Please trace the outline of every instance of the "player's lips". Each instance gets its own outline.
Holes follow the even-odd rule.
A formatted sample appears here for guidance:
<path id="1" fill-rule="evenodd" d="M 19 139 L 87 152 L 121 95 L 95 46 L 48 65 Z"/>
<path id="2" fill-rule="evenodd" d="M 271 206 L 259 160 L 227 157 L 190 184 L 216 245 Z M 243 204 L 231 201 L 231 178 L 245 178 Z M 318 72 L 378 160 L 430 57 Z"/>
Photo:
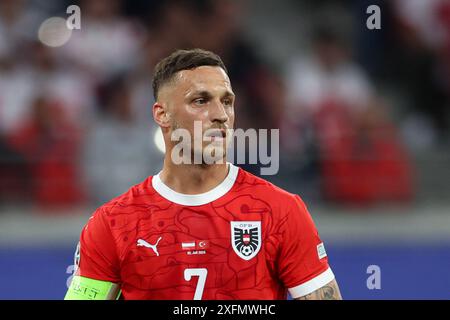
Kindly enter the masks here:
<path id="1" fill-rule="evenodd" d="M 218 140 L 223 140 L 226 136 L 226 130 L 224 129 L 216 129 L 218 130 L 209 129 L 206 134 L 207 137 L 211 137 L 212 142 L 213 141 Z"/>

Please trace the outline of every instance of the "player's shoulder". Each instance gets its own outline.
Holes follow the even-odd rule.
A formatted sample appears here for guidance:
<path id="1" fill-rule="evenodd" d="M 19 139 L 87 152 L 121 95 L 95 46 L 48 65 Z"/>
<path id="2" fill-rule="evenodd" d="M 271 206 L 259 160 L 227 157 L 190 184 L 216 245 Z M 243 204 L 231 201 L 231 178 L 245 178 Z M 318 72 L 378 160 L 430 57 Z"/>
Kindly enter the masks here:
<path id="1" fill-rule="evenodd" d="M 264 197 L 267 201 L 274 202 L 281 204 L 287 207 L 298 206 L 298 205 L 305 206 L 304 202 L 299 195 L 290 192 L 261 177 L 259 177 L 241 168 L 240 167 L 241 174 L 237 182 L 240 188 L 250 187 L 252 191 L 252 194 L 257 195 Z"/>
<path id="2" fill-rule="evenodd" d="M 102 215 L 103 217 L 116 216 L 122 213 L 130 213 L 134 212 L 136 208 L 142 206 L 147 205 L 153 201 L 154 196 L 155 192 L 151 186 L 151 180 L 154 176 L 150 176 L 146 178 L 146 179 L 139 183 L 130 187 L 127 191 L 117 196 L 98 207 L 94 213 L 94 215 Z"/>

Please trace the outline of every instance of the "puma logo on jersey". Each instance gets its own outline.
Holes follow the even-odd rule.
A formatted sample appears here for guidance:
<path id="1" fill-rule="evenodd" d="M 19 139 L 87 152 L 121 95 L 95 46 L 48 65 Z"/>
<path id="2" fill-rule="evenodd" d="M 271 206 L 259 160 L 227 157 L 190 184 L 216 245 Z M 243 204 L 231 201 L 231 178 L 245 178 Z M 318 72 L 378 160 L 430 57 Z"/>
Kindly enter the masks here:
<path id="1" fill-rule="evenodd" d="M 162 238 L 163 237 L 159 237 L 156 243 L 156 244 L 153 245 L 142 239 L 138 239 L 137 242 L 137 246 L 143 246 L 149 248 L 150 248 L 154 251 L 157 256 L 159 256 L 159 253 L 157 249 L 157 246 L 159 242 Z"/>

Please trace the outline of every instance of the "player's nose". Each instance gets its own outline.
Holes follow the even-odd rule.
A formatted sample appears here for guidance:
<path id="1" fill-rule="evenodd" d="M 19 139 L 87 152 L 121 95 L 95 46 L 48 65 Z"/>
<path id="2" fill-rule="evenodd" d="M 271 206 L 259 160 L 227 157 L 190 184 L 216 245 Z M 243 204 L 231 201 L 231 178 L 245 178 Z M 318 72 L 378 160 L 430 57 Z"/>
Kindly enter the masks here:
<path id="1" fill-rule="evenodd" d="M 224 105 L 223 105 L 222 101 L 218 100 L 214 100 L 214 101 L 211 106 L 210 113 L 210 118 L 211 122 L 216 122 L 225 123 L 229 120 L 229 116 Z"/>

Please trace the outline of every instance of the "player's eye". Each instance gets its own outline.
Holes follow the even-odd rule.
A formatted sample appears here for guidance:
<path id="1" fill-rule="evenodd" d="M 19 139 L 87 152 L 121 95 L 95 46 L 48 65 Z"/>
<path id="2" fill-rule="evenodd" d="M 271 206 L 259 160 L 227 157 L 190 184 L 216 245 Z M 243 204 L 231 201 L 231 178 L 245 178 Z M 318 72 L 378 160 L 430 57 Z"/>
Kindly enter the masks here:
<path id="1" fill-rule="evenodd" d="M 197 98 L 196 100 L 195 98 L 193 102 L 197 105 L 203 105 L 207 103 L 207 99 L 203 98 Z"/>
<path id="2" fill-rule="evenodd" d="M 223 102 L 224 105 L 227 106 L 231 106 L 233 102 L 231 99 L 224 99 Z"/>

